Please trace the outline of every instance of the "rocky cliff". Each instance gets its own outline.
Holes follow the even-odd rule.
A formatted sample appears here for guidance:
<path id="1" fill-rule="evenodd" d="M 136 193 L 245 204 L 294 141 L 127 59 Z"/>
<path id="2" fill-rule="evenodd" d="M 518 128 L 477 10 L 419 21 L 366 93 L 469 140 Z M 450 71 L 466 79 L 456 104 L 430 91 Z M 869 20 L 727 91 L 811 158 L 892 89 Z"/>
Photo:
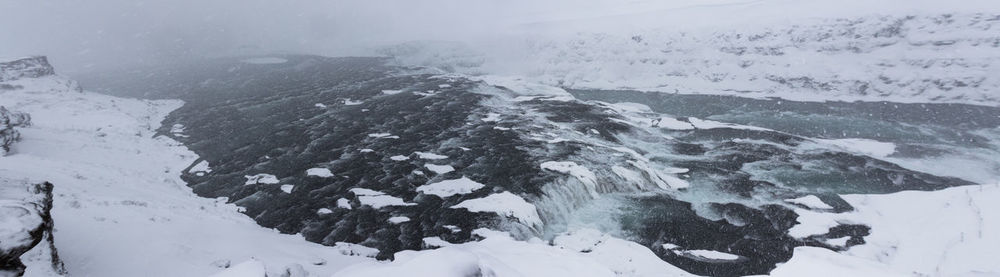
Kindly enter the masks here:
<path id="1" fill-rule="evenodd" d="M 33 56 L 29 57 L 13 59 L 7 61 L 0 60 L 0 82 L 15 80 L 23 78 L 34 78 L 52 75 L 55 74 L 54 68 L 49 63 L 45 56 Z"/>
<path id="2" fill-rule="evenodd" d="M 57 276 L 64 275 L 65 271 L 54 245 L 53 230 L 54 224 L 50 212 L 53 203 L 52 184 L 47 182 L 39 184 L 31 184 L 20 181 L 0 179 L 0 276 L 23 276 L 30 264 L 32 275 L 38 276 Z"/>

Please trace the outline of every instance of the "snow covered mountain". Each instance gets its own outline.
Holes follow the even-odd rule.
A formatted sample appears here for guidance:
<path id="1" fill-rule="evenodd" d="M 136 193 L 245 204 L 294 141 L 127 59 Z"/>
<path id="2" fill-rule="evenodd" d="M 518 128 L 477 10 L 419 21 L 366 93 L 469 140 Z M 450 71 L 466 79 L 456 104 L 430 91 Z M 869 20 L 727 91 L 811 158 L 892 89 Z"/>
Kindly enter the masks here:
<path id="1" fill-rule="evenodd" d="M 504 36 L 485 42 L 451 43 L 412 42 L 383 48 L 380 53 L 394 57 L 399 64 L 437 67 L 458 73 L 524 76 L 530 81 L 561 87 L 585 89 L 624 89 L 689 94 L 736 95 L 747 97 L 779 97 L 792 100 L 815 101 L 841 100 L 845 101 L 944 102 L 997 106 L 1000 102 L 996 92 L 1000 87 L 1000 36 L 996 31 L 1000 17 L 999 13 L 952 13 L 876 14 L 861 16 L 817 18 L 787 22 L 749 22 L 712 24 L 706 27 L 689 27 L 692 23 L 668 18 L 678 13 L 654 13 L 678 25 L 652 24 L 656 27 L 629 28 L 611 31 L 604 27 L 574 31 L 546 31 L 553 23 L 528 25 L 543 31 L 533 30 Z M 628 19 L 617 20 L 603 19 L 600 23 L 575 21 L 571 24 L 623 26 Z M 724 11 L 718 15 L 706 12 L 708 16 L 725 16 Z M 640 17 L 655 16 L 641 13 Z"/>

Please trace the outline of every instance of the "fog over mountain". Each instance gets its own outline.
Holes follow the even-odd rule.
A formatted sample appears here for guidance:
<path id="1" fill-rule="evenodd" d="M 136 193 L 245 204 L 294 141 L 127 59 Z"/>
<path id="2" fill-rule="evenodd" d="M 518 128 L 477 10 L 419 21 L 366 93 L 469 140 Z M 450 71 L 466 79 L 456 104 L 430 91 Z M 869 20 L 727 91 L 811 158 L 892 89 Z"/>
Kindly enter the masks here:
<path id="1" fill-rule="evenodd" d="M 7 56 L 46 54 L 64 71 L 79 71 L 94 67 L 109 67 L 124 63 L 152 63 L 175 59 L 190 59 L 208 56 L 281 52 L 344 55 L 370 54 L 369 47 L 373 45 L 408 40 L 460 39 L 476 36 L 489 36 L 501 26 L 511 24 L 514 18 L 548 11 L 572 2 L 563 0 L 540 4 L 533 1 L 472 1 L 450 0 L 416 1 L 390 0 L 362 1 L 322 1 L 300 0 L 291 1 L 239 0 L 205 1 L 190 0 L 170 1 L 99 0 L 95 1 L 28 1 L 4 0 L 0 3 L 0 11 L 4 11 L 0 24 L 0 55 Z"/>

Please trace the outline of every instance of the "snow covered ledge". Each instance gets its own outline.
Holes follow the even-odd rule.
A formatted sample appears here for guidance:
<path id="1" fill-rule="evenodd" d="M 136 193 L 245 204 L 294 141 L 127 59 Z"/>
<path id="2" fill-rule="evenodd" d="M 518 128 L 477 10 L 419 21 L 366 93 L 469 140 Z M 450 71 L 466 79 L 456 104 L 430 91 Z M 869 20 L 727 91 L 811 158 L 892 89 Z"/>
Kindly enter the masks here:
<path id="1" fill-rule="evenodd" d="M 337 249 L 308 242 L 299 236 L 282 234 L 259 226 L 253 220 L 238 212 L 235 206 L 196 196 L 180 178 L 180 172 L 197 160 L 197 156 L 179 143 L 163 136 L 155 136 L 155 131 L 168 113 L 182 105 L 181 101 L 149 101 L 119 98 L 88 92 L 78 92 L 69 84 L 76 84 L 54 74 L 0 82 L 9 89 L 0 90 L 0 105 L 32 114 L 34 125 L 20 129 L 22 142 L 14 145 L 11 155 L 0 158 L 0 176 L 37 183 L 48 181 L 55 184 L 52 216 L 58 227 L 56 246 L 69 272 L 76 276 L 208 276 L 252 258 L 262 262 L 272 277 L 301 269 L 313 276 L 329 276 L 348 265 L 370 259 L 342 254 Z"/>
<path id="2" fill-rule="evenodd" d="M 793 258 L 773 271 L 774 276 L 987 276 L 1000 275 L 1000 266 L 995 261 L 995 257 L 1000 256 L 1000 235 L 1000 215 L 1000 184 L 948 188 L 938 191 L 907 191 L 882 195 L 841 195 L 857 210 L 849 213 L 840 214 L 815 212 L 799 210 L 801 224 L 792 230 L 818 230 L 837 222 L 852 222 L 871 226 L 871 234 L 865 237 L 866 242 L 839 253 L 820 248 L 806 247 L 796 248 Z"/>

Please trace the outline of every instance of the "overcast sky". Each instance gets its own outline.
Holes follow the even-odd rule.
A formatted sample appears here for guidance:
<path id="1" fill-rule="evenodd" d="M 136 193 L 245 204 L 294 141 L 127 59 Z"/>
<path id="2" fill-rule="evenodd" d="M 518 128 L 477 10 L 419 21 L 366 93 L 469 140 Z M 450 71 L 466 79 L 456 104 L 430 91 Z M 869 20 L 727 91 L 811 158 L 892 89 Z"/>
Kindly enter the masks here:
<path id="1" fill-rule="evenodd" d="M 263 0 L 168 0 L 146 1 L 124 0 L 53 1 L 41 0 L 0 0 L 0 57 L 46 54 L 62 71 L 81 71 L 125 63 L 147 63 L 161 60 L 244 53 L 288 52 L 333 55 L 362 55 L 373 44 L 421 39 L 438 40 L 489 34 L 495 30 L 566 7 L 569 0 L 548 1 L 542 4 L 527 0 L 434 0 L 428 1 L 394 0 L 334 1 L 300 0 L 267 1 Z M 597 4 L 614 0 L 587 0 Z"/>

